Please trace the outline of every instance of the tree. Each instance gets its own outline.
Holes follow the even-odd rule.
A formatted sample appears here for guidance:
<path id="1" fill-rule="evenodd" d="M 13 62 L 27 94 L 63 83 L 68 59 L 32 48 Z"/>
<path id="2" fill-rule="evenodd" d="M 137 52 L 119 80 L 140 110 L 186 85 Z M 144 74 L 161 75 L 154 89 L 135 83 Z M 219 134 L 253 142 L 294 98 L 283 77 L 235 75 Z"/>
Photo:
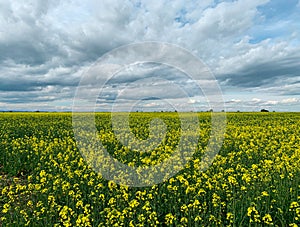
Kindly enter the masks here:
<path id="1" fill-rule="evenodd" d="M 261 112 L 269 112 L 269 111 L 265 109 L 261 109 Z"/>

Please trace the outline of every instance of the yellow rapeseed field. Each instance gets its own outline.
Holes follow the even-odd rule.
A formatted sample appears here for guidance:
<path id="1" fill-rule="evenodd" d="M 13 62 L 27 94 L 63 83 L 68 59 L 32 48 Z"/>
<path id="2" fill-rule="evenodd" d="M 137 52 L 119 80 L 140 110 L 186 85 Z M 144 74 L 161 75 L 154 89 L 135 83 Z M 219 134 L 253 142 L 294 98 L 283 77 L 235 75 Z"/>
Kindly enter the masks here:
<path id="1" fill-rule="evenodd" d="M 76 143 L 83 142 L 75 140 L 72 125 L 72 113 L 0 113 L 0 226 L 145 226 L 300 226 L 300 113 L 227 113 L 227 123 L 225 136 L 222 147 L 212 164 L 206 171 L 200 171 L 201 160 L 210 137 L 210 113 L 199 113 L 199 130 L 192 133 L 199 133 L 199 141 L 192 158 L 185 167 L 175 175 L 162 183 L 146 187 L 129 187 L 106 180 L 89 166 L 79 151 Z M 101 141 L 111 156 L 130 166 L 150 166 L 168 158 L 176 147 L 180 136 L 180 120 L 177 113 L 131 113 L 130 129 L 139 139 L 146 139 L 149 134 L 149 121 L 155 117 L 161 118 L 167 126 L 166 138 L 152 151 L 142 153 L 123 146 L 113 134 L 109 113 L 97 113 L 95 122 Z"/>

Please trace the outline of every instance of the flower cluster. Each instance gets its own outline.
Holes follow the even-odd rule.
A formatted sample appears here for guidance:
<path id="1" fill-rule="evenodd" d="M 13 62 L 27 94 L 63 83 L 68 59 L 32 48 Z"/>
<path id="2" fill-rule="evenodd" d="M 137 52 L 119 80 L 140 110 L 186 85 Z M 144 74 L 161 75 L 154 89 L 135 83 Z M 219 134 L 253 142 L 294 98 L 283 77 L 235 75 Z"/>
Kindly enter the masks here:
<path id="1" fill-rule="evenodd" d="M 86 141 L 75 141 L 72 125 L 72 115 L 67 113 L 0 113 L 0 225 L 5 226 L 153 226 L 299 226 L 300 219 L 300 114 L 294 113 L 227 113 L 227 129 L 222 148 L 210 167 L 204 172 L 200 171 L 204 163 L 202 158 L 211 134 L 210 113 L 199 113 L 199 131 L 189 131 L 190 136 L 196 136 L 200 138 L 192 158 L 181 171 L 174 176 L 157 185 L 136 188 L 118 184 L 105 179 L 91 168 L 91 164 L 101 158 L 94 149 L 93 144 Z M 130 148 L 131 144 L 123 146 L 113 132 L 109 113 L 97 113 L 95 120 L 100 139 L 111 156 L 130 166 L 148 166 L 155 165 L 170 157 L 178 145 L 181 131 L 178 113 L 131 113 L 130 118 L 130 127 L 137 138 L 146 139 L 149 134 L 149 122 L 156 117 L 161 117 L 167 126 L 167 133 L 162 142 L 150 152 L 139 152 Z M 76 143 L 85 143 L 86 152 L 80 153 Z M 179 164 L 183 160 L 179 157 L 175 157 Z M 188 118 L 192 113 L 182 115 Z M 186 141 L 185 146 L 193 146 Z"/>

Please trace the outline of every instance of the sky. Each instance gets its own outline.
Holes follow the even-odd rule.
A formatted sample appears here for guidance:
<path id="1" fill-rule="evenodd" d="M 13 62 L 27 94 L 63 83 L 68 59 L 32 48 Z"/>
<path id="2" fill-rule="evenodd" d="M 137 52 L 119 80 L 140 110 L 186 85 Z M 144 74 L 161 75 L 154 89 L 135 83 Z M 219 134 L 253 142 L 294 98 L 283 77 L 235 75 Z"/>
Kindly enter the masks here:
<path id="1" fill-rule="evenodd" d="M 273 111 L 300 111 L 300 0 L 238 0 L 234 1 L 204 0 L 199 1 L 173 0 L 152 1 L 122 0 L 78 1 L 80 0 L 52 1 L 6 1 L 0 0 L 0 110 L 11 110 L 70 111 L 79 85 L 83 76 L 100 57 L 121 46 L 136 43 L 150 41 L 169 43 L 185 49 L 200 59 L 209 69 L 214 76 L 222 92 L 226 111 L 259 111 L 264 108 Z M 118 110 L 128 110 L 153 111 L 178 109 L 188 111 L 195 109 L 199 111 L 207 111 L 210 106 L 204 94 L 190 81 L 183 78 L 183 72 L 173 67 L 155 63 L 139 63 L 137 58 L 136 64 L 129 66 L 114 76 L 101 91 L 95 105 L 100 112 L 113 110 L 115 102 Z M 179 86 L 188 92 L 184 93 L 175 86 Z"/>

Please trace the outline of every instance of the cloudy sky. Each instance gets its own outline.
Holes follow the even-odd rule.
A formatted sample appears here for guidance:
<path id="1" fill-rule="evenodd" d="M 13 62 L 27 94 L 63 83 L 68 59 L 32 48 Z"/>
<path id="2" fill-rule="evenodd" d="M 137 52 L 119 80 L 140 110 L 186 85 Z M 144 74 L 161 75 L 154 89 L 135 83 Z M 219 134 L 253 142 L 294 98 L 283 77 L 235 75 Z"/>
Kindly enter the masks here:
<path id="1" fill-rule="evenodd" d="M 0 110 L 49 110 L 62 111 L 71 110 L 76 89 L 84 73 L 104 54 L 120 46 L 138 42 L 151 41 L 171 43 L 186 49 L 204 62 L 214 75 L 223 93 L 223 97 L 227 111 L 258 111 L 263 108 L 278 111 L 300 111 L 300 0 L 239 0 L 235 1 L 203 0 L 195 1 L 177 0 L 147 1 L 131 0 L 67 1 L 8 1 L 0 0 Z M 182 72 L 174 68 L 152 63 L 139 64 L 137 59 L 137 64 L 125 69 L 112 78 L 100 95 L 97 102 L 99 110 L 110 110 L 114 102 L 124 106 L 132 106 L 136 109 L 147 110 L 173 109 L 179 107 L 188 111 L 196 106 L 197 110 L 207 110 L 208 106 L 204 96 L 190 82 L 182 77 Z M 188 94 L 181 94 L 174 84 L 187 88 Z"/>

